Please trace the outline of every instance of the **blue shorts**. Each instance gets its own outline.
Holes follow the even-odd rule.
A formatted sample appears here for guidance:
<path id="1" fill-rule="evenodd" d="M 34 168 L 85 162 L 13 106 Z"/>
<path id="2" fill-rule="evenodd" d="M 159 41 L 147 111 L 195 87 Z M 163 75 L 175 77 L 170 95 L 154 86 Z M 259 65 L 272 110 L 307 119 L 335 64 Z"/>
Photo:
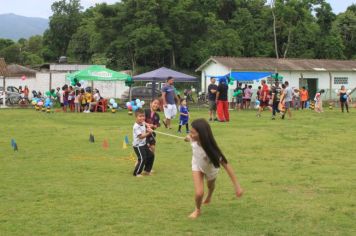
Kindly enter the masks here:
<path id="1" fill-rule="evenodd" d="M 286 100 L 285 104 L 285 108 L 288 109 L 292 107 L 292 102 L 290 101 L 287 102 Z"/>
<path id="2" fill-rule="evenodd" d="M 188 124 L 188 120 L 180 120 L 179 123 L 179 125 L 184 125 Z"/>

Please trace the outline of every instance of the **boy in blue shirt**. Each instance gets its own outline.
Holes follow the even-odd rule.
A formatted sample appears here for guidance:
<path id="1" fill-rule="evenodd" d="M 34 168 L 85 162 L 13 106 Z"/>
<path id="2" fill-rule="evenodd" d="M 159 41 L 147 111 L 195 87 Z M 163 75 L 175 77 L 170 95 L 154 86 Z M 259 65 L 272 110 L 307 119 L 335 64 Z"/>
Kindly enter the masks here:
<path id="1" fill-rule="evenodd" d="M 180 105 L 180 116 L 178 132 L 181 133 L 181 128 L 184 124 L 186 127 L 186 133 L 189 133 L 189 127 L 188 123 L 189 119 L 189 109 L 188 111 L 187 103 L 185 99 L 182 99 Z"/>

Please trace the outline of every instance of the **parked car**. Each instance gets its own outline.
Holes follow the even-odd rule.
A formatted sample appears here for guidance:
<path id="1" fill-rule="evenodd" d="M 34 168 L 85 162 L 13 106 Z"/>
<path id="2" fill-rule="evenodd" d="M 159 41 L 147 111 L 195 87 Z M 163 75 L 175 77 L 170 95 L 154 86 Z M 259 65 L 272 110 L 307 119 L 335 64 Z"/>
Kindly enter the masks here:
<path id="1" fill-rule="evenodd" d="M 137 99 L 143 100 L 148 104 L 147 102 L 150 102 L 152 99 L 152 88 L 143 86 L 138 86 L 136 87 L 132 87 L 131 90 L 131 98 L 133 99 Z M 121 99 L 121 101 L 125 103 L 128 101 L 129 101 L 129 90 L 127 90 L 122 94 Z M 156 97 L 160 97 L 162 93 L 161 92 L 160 90 L 156 89 L 155 91 Z"/>
<path id="2" fill-rule="evenodd" d="M 156 89 L 162 89 L 165 85 L 167 83 L 163 82 L 156 82 L 155 85 Z M 152 82 L 148 82 L 147 84 L 146 82 L 146 87 L 148 88 L 152 88 Z"/>
<path id="3" fill-rule="evenodd" d="M 19 102 L 21 99 L 21 94 L 17 87 L 12 86 L 8 86 L 6 90 L 6 104 L 9 105 L 19 104 Z M 4 90 L 4 88 L 2 87 L 0 87 L 0 104 L 3 104 Z"/>

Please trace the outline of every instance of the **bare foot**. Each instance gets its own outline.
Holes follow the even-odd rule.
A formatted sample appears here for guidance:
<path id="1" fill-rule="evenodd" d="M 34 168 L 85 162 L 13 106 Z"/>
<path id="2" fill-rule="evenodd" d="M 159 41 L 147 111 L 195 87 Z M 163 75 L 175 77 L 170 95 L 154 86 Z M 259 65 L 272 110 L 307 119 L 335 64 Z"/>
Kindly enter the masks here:
<path id="1" fill-rule="evenodd" d="M 243 193 L 244 193 L 243 189 L 239 188 L 241 189 L 239 189 L 236 191 L 236 195 L 238 198 L 242 197 Z"/>
<path id="2" fill-rule="evenodd" d="M 196 209 L 196 210 L 192 212 L 189 216 L 189 218 L 194 219 L 198 218 L 199 217 L 201 213 L 200 214 L 200 210 Z"/>

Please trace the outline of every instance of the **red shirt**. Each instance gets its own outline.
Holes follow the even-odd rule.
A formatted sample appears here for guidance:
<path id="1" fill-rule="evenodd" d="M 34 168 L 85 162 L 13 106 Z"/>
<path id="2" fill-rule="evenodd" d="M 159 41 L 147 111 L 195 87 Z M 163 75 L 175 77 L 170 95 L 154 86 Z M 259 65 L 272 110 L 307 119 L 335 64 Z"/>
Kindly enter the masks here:
<path id="1" fill-rule="evenodd" d="M 268 97 L 269 89 L 267 84 L 265 84 L 262 86 L 261 99 L 264 101 L 268 100 Z"/>

